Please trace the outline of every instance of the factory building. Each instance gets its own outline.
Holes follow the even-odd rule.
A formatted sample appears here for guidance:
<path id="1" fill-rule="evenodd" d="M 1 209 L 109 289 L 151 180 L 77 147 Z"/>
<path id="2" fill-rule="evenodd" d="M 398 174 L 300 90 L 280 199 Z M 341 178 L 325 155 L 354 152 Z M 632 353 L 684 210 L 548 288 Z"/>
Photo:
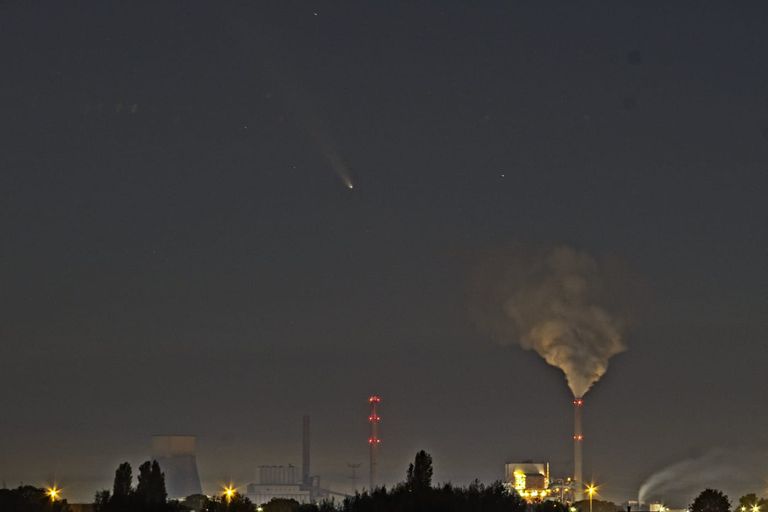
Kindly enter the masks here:
<path id="1" fill-rule="evenodd" d="M 258 480 L 259 484 L 295 485 L 299 482 L 297 470 L 296 466 L 290 465 L 285 466 L 281 465 L 277 466 L 267 466 L 263 465 L 258 467 Z"/>
<path id="2" fill-rule="evenodd" d="M 550 480 L 549 492 L 547 498 L 563 503 L 572 503 L 575 499 L 575 481 L 570 477 L 565 478 L 554 478 Z"/>
<path id="3" fill-rule="evenodd" d="M 534 462 L 528 459 L 522 462 L 513 462 L 505 464 L 504 484 L 507 489 L 515 492 L 530 503 L 546 500 L 557 501 L 563 503 L 570 503 L 574 502 L 575 482 L 571 477 L 563 478 L 551 478 L 549 462 Z"/>
<path id="4" fill-rule="evenodd" d="M 302 464 L 300 476 L 297 468 L 292 465 L 258 466 L 258 483 L 253 483 L 246 486 L 246 495 L 255 505 L 262 505 L 273 499 L 292 499 L 301 504 L 313 503 L 326 498 L 333 493 L 320 489 L 320 482 L 319 477 L 310 475 L 310 416 L 304 416 L 302 423 Z"/>
<path id="5" fill-rule="evenodd" d="M 548 498 L 550 494 L 550 483 L 549 462 L 542 462 L 524 461 L 505 464 L 505 485 L 508 489 L 516 491 L 520 496 L 528 501 L 536 501 Z"/>
<path id="6" fill-rule="evenodd" d="M 292 465 L 258 466 L 258 482 L 246 485 L 246 495 L 255 505 L 262 505 L 273 499 L 292 499 L 301 504 L 312 503 L 325 496 L 319 488 L 319 479 L 315 477 L 310 478 L 309 484 L 305 485 L 298 477 L 298 468 Z"/>

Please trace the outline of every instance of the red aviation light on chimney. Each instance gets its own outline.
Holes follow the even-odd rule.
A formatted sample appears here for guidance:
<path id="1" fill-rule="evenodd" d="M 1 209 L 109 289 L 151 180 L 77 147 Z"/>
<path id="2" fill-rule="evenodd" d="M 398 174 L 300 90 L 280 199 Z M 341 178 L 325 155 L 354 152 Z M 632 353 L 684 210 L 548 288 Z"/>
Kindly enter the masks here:
<path id="1" fill-rule="evenodd" d="M 377 412 L 377 405 L 381 402 L 381 398 L 376 395 L 371 395 L 368 400 L 370 407 L 370 411 L 368 419 L 370 426 L 370 434 L 368 440 L 370 455 L 369 489 L 372 490 L 375 488 L 377 472 L 378 446 L 381 442 L 378 435 L 379 424 L 381 419 Z"/>
<path id="2" fill-rule="evenodd" d="M 583 399 L 579 398 L 577 398 L 573 400 L 574 407 L 575 406 L 583 406 Z"/>

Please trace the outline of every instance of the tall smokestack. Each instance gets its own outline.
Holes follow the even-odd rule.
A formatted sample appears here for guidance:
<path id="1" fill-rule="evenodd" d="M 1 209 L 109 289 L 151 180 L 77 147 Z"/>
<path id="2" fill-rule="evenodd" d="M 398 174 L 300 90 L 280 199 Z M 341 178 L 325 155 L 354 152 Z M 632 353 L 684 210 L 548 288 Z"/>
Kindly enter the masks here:
<path id="1" fill-rule="evenodd" d="M 303 415 L 302 456 L 302 485 L 307 486 L 311 485 L 310 476 L 310 415 Z"/>
<path id="2" fill-rule="evenodd" d="M 573 400 L 574 408 L 574 433 L 573 437 L 574 443 L 574 470 L 573 474 L 574 484 L 574 500 L 579 501 L 583 499 L 583 487 L 582 456 L 583 435 L 582 426 L 582 416 L 583 398 L 576 398 Z"/>
<path id="3" fill-rule="evenodd" d="M 370 414 L 368 419 L 370 424 L 370 435 L 368 440 L 370 453 L 369 493 L 375 488 L 376 479 L 377 459 L 378 445 L 380 444 L 380 440 L 378 436 L 378 425 L 381 419 L 377 413 L 377 405 L 381 400 L 379 396 L 373 395 L 369 398 L 370 410 Z"/>

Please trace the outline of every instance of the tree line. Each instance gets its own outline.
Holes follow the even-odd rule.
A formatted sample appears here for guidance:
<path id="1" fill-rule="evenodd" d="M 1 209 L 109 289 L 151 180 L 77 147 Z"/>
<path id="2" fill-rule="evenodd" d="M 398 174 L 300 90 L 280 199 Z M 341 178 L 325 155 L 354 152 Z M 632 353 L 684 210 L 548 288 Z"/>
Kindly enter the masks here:
<path id="1" fill-rule="evenodd" d="M 257 508 L 247 497 L 235 492 L 227 496 L 192 495 L 181 501 L 168 499 L 163 472 L 156 461 L 147 461 L 140 465 L 135 488 L 133 484 L 133 472 L 129 462 L 121 463 L 116 470 L 112 489 L 96 492 L 93 507 L 94 512 L 570 512 L 569 507 L 559 502 L 547 501 L 529 504 L 499 481 L 486 485 L 476 481 L 465 487 L 455 486 L 451 484 L 433 485 L 432 457 L 423 450 L 417 453 L 413 462 L 408 466 L 404 481 L 390 488 L 382 487 L 349 496 L 339 503 L 326 501 L 316 504 L 302 504 L 290 499 L 275 499 Z M 66 500 L 51 494 L 49 490 L 28 486 L 21 486 L 15 489 L 0 489 L 0 512 L 72 512 Z M 725 494 L 715 489 L 706 489 L 699 494 L 688 508 L 688 512 L 768 512 L 768 500 L 753 494 L 743 495 L 733 507 Z M 592 506 L 593 512 L 622 512 L 622 508 L 610 502 L 593 500 Z M 587 501 L 570 504 L 580 512 L 589 510 Z"/>

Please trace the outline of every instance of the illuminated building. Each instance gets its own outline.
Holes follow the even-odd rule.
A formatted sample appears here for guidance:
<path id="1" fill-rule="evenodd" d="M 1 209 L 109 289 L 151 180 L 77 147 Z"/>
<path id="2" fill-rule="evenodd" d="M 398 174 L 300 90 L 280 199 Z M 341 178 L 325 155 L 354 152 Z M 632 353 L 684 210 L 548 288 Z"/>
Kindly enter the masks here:
<path id="1" fill-rule="evenodd" d="M 525 461 L 518 463 L 507 463 L 505 466 L 505 484 L 508 489 L 513 489 L 523 498 L 527 501 L 538 501 L 551 498 L 549 466 L 549 462 L 537 463 L 530 461 Z"/>

